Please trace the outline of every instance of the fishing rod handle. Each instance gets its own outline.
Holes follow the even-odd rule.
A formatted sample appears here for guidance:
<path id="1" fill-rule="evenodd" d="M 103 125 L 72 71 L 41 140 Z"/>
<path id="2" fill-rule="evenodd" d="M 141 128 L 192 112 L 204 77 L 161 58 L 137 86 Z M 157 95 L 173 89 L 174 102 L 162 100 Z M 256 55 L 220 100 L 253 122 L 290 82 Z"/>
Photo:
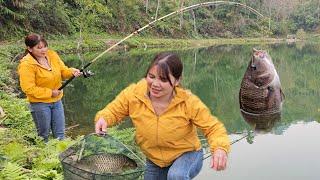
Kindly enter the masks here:
<path id="1" fill-rule="evenodd" d="M 64 83 L 62 85 L 58 90 L 61 90 L 75 78 L 74 74 L 73 76 Z M 90 62 L 88 63 L 80 69 L 80 72 L 83 72 L 85 68 L 86 68 L 92 64 L 92 62 Z"/>
<path id="2" fill-rule="evenodd" d="M 75 76 L 73 76 L 64 83 L 62 85 L 58 90 L 61 90 L 75 78 Z"/>

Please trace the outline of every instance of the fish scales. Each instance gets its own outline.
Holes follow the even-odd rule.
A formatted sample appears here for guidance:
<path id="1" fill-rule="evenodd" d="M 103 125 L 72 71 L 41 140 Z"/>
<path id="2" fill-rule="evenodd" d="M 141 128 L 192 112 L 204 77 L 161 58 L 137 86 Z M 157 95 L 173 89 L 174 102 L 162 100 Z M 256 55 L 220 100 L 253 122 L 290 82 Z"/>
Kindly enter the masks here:
<path id="1" fill-rule="evenodd" d="M 240 99 L 241 105 L 240 103 L 241 108 L 249 112 L 256 113 L 263 113 L 274 112 L 279 111 L 280 105 L 281 104 L 275 101 L 270 101 L 270 93 L 268 88 L 260 88 L 249 83 L 248 84 L 248 80 L 244 80 L 242 84 L 241 85 Z"/>
<path id="2" fill-rule="evenodd" d="M 102 154 L 98 154 L 87 156 L 81 159 L 80 161 L 76 162 L 74 166 L 75 166 L 86 171 L 96 173 L 119 173 L 130 169 L 134 169 L 138 167 L 135 161 L 122 154 L 116 154 L 104 153 Z"/>

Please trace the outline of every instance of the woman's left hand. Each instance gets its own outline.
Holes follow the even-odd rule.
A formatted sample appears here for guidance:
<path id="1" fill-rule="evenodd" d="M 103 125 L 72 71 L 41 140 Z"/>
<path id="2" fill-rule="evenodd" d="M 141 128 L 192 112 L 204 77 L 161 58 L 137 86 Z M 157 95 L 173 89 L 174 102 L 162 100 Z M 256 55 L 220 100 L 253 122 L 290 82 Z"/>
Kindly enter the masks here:
<path id="1" fill-rule="evenodd" d="M 216 149 L 213 153 L 212 157 L 211 168 L 212 168 L 217 171 L 224 170 L 226 168 L 227 162 L 227 154 L 224 150 L 220 149 Z"/>
<path id="2" fill-rule="evenodd" d="M 82 75 L 82 74 L 79 69 L 74 69 L 73 73 L 72 71 L 73 76 L 78 77 Z"/>

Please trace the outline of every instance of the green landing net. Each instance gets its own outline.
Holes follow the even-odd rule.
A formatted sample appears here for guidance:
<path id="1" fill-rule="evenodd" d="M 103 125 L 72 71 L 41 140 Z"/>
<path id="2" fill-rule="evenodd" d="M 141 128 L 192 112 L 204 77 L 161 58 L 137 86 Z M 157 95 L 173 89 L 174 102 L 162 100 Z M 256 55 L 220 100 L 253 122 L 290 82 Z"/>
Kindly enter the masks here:
<path id="1" fill-rule="evenodd" d="M 70 147 L 59 155 L 59 158 L 62 164 L 64 173 L 64 179 L 69 180 L 85 180 L 90 179 L 98 180 L 103 179 L 118 180 L 135 180 L 141 178 L 144 170 L 145 165 L 145 161 L 141 154 L 132 150 L 127 146 L 118 140 L 107 134 L 102 136 L 95 134 L 91 134 L 86 136 L 76 144 Z"/>

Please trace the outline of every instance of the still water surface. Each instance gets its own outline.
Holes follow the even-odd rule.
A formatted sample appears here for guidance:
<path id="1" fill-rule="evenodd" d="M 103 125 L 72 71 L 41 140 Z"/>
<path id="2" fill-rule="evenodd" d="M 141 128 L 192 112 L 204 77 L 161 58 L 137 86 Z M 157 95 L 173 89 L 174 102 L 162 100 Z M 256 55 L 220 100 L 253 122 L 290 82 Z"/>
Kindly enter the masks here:
<path id="1" fill-rule="evenodd" d="M 319 156 L 320 143 L 318 139 L 320 131 L 320 124 L 317 122 L 310 122 L 308 123 L 301 121 L 300 122 L 293 124 L 281 134 L 279 135 L 271 133 L 265 134 L 259 134 L 255 136 L 252 144 L 250 144 L 246 141 L 240 141 L 233 145 L 232 146 L 232 150 L 229 156 L 228 168 L 222 172 L 216 172 L 209 168 L 210 160 L 206 158 L 202 171 L 195 179 L 200 180 L 216 179 L 219 180 L 287 180 L 318 180 L 320 177 L 319 167 L 320 169 L 320 154 Z M 241 136 L 230 135 L 232 139 L 236 139 Z"/>
<path id="2" fill-rule="evenodd" d="M 286 96 L 283 108 L 281 121 L 268 133 L 257 133 L 253 139 L 253 143 L 248 140 L 244 139 L 232 145 L 232 151 L 229 156 L 229 165 L 227 170 L 223 172 L 215 172 L 209 169 L 209 158 L 205 160 L 203 169 L 196 179 L 245 179 L 249 180 L 260 179 L 320 179 L 320 143 L 319 139 L 320 129 L 320 77 L 320 44 L 294 45 L 278 44 L 276 45 L 227 45 L 196 49 L 180 50 L 174 50 L 181 58 L 184 65 L 183 86 L 190 89 L 199 96 L 202 100 L 225 125 L 232 140 L 239 139 L 249 131 L 250 127 L 242 118 L 239 110 L 238 95 L 241 81 L 246 68 L 249 62 L 252 48 L 257 47 L 267 50 L 272 57 L 282 83 L 282 89 Z M 67 122 L 67 126 L 78 124 L 80 126 L 68 131 L 72 135 L 88 134 L 94 131 L 93 119 L 96 112 L 101 109 L 109 102 L 126 86 L 141 79 L 144 75 L 149 63 L 156 54 L 162 50 L 132 50 L 128 52 L 119 52 L 105 55 L 89 68 L 96 73 L 93 77 L 86 79 L 82 78 L 74 80 L 71 86 L 65 88 L 64 104 Z M 77 67 L 86 62 L 79 62 L 77 55 L 63 55 L 63 59 L 70 65 Z M 81 55 L 83 59 L 93 60 L 100 52 Z M 130 122 L 126 120 L 122 127 L 130 126 Z"/>

